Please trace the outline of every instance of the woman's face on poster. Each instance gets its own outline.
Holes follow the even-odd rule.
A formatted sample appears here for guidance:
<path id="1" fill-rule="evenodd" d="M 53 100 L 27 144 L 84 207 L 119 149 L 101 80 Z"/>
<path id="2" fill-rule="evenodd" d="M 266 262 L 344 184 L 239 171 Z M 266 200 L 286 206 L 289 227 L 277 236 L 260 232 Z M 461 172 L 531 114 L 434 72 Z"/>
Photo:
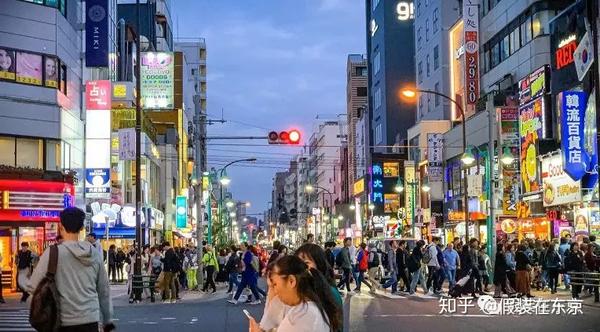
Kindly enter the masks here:
<path id="1" fill-rule="evenodd" d="M 56 63 L 54 59 L 48 59 L 50 58 L 46 59 L 45 69 L 47 78 L 55 78 L 56 76 Z"/>
<path id="2" fill-rule="evenodd" d="M 2 49 L 0 49 L 0 70 L 4 71 L 8 71 L 12 65 L 12 59 L 6 50 Z"/>

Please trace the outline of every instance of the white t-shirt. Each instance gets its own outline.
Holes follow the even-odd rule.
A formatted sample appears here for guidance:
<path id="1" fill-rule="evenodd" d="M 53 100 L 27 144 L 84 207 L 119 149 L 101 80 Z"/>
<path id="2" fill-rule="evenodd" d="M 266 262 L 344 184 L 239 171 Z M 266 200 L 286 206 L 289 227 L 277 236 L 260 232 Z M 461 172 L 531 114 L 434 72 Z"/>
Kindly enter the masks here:
<path id="1" fill-rule="evenodd" d="M 320 311 L 314 302 L 305 302 L 293 307 L 288 310 L 276 331 L 279 332 L 329 332 L 330 330 Z"/>
<path id="2" fill-rule="evenodd" d="M 428 249 L 429 252 L 431 257 L 430 261 L 426 264 L 429 266 L 440 267 L 437 256 L 437 246 L 434 244 L 430 244 L 427 249 Z"/>

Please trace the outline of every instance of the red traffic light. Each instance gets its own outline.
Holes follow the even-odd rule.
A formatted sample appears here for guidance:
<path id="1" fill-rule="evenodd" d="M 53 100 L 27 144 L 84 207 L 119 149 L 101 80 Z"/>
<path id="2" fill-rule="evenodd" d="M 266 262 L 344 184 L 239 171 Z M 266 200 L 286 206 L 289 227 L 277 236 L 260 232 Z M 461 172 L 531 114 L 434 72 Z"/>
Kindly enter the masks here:
<path id="1" fill-rule="evenodd" d="M 300 140 L 301 136 L 299 131 L 294 129 L 295 130 L 291 130 L 288 135 L 290 145 L 291 144 L 298 144 Z"/>
<path id="2" fill-rule="evenodd" d="M 301 135 L 299 131 L 294 129 L 290 131 L 283 131 L 279 132 L 273 131 L 269 132 L 268 137 L 268 144 L 298 144 L 300 141 Z"/>

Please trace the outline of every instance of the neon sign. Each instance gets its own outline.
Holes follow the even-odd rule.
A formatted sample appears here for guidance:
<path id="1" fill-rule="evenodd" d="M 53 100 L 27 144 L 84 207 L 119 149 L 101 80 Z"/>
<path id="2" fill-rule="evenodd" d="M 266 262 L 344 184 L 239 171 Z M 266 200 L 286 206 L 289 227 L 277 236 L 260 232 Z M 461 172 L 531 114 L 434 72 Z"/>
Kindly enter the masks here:
<path id="1" fill-rule="evenodd" d="M 577 42 L 574 35 L 564 40 L 559 43 L 559 47 L 555 53 L 556 62 L 555 66 L 557 70 L 562 68 L 574 62 L 574 58 L 573 54 L 577 48 Z"/>
<path id="2" fill-rule="evenodd" d="M 50 210 L 21 210 L 20 212 L 20 216 L 24 218 L 59 218 L 60 216 L 60 211 Z"/>
<path id="3" fill-rule="evenodd" d="M 414 19 L 414 5 L 415 4 L 402 1 L 396 5 L 397 20 L 404 21 Z"/>

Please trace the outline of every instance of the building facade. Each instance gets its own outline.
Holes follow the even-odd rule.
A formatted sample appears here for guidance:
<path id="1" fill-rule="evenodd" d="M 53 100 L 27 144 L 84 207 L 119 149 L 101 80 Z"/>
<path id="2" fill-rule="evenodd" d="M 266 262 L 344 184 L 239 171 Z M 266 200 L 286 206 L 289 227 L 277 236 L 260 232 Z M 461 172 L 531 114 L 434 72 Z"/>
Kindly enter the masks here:
<path id="1" fill-rule="evenodd" d="M 357 124 L 361 111 L 366 110 L 368 98 L 367 87 L 368 83 L 367 72 L 367 61 L 362 55 L 354 54 L 348 55 L 346 70 L 347 83 L 346 86 L 346 102 L 347 122 L 348 126 L 347 141 L 348 150 L 347 157 L 347 171 L 348 175 L 347 182 L 352 184 L 356 179 L 357 168 L 363 160 L 358 158 L 356 149 L 357 131 Z M 352 195 L 351 188 L 348 194 Z"/>

